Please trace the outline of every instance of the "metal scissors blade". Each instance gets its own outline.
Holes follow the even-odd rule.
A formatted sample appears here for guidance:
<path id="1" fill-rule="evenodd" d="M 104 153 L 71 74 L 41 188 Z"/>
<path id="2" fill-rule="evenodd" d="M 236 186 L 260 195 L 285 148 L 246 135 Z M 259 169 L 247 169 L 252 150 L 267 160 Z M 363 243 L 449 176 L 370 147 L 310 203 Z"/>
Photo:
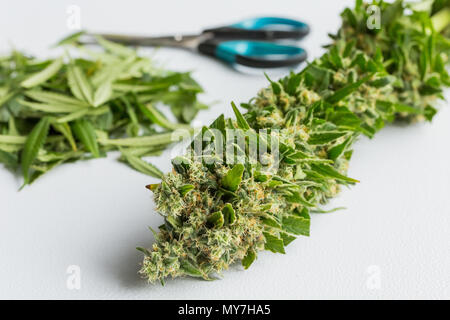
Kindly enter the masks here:
<path id="1" fill-rule="evenodd" d="M 96 43 L 95 36 L 99 36 L 107 40 L 116 42 L 121 43 L 126 45 L 141 46 L 149 46 L 156 47 L 160 46 L 167 47 L 178 47 L 190 49 L 195 50 L 199 45 L 201 43 L 212 38 L 214 34 L 202 33 L 203 34 L 191 35 L 183 35 L 179 34 L 171 36 L 152 37 L 138 36 L 118 34 L 87 34 L 87 38 L 83 39 L 83 43 Z"/>

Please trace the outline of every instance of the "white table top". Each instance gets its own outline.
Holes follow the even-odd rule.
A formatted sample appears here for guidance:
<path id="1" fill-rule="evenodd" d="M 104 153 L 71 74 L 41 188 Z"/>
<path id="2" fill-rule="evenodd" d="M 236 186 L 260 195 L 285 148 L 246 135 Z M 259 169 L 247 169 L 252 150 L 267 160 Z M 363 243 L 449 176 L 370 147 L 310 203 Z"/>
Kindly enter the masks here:
<path id="1" fill-rule="evenodd" d="M 263 252 L 248 271 L 236 266 L 225 272 L 223 280 L 211 282 L 189 279 L 169 280 L 165 287 L 149 285 L 136 274 L 143 255 L 135 250 L 136 246 L 151 246 L 152 236 L 147 226 L 157 227 L 163 219 L 154 212 L 151 193 L 143 187 L 157 180 L 134 171 L 116 161 L 117 154 L 110 154 L 107 158 L 64 165 L 50 172 L 34 185 L 18 193 L 20 179 L 0 167 L 0 298 L 200 299 L 213 298 L 223 299 L 384 298 L 450 298 L 450 165 L 450 110 L 447 103 L 442 103 L 442 107 L 432 124 L 427 123 L 408 126 L 388 126 L 372 140 L 362 138 L 356 144 L 349 175 L 359 179 L 361 183 L 344 192 L 331 203 L 331 207 L 346 206 L 347 210 L 312 217 L 311 238 L 301 237 L 288 247 L 286 256 Z M 54 53 L 47 48 L 70 31 L 67 26 L 70 5 L 75 4 L 81 9 L 81 26 L 85 29 L 108 32 L 147 33 L 197 32 L 203 27 L 218 25 L 257 15 L 278 15 L 302 18 L 311 24 L 313 33 L 302 43 L 313 58 L 324 52 L 320 45 L 327 44 L 327 33 L 336 31 L 339 24 L 339 14 L 346 4 L 352 5 L 353 1 L 300 0 L 157 1 L 34 1 L 16 0 L 2 3 L 0 7 L 0 51 L 5 53 L 11 45 L 42 57 Z M 212 59 L 183 51 L 159 49 L 155 58 L 171 68 L 179 70 L 194 70 L 194 76 L 208 92 L 201 98 L 207 102 L 219 101 L 197 118 L 205 125 L 222 112 L 231 117 L 230 101 L 246 101 L 268 83 L 261 72 L 245 74 L 234 71 Z M 79 266 L 81 273 L 81 288 L 70 290 L 66 282 L 71 279 L 67 271 L 72 265 Z M 170 169 L 170 151 L 152 161 L 166 172 Z M 278 71 L 269 75 L 276 78 L 284 74 Z"/>

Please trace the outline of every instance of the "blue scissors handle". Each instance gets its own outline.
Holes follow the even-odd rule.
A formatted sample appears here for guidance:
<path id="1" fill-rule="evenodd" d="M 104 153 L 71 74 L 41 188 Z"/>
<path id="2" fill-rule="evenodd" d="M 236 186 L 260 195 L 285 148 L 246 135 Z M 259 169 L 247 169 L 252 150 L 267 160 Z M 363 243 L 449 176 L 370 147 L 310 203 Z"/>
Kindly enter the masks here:
<path id="1" fill-rule="evenodd" d="M 220 59 L 228 63 L 242 65 L 255 68 L 273 68 L 289 66 L 298 64 L 306 60 L 307 56 L 306 51 L 300 47 L 260 41 L 236 40 L 219 41 L 217 40 L 210 40 L 204 42 L 199 45 L 198 50 L 203 53 Z"/>
<path id="2" fill-rule="evenodd" d="M 309 33 L 309 28 L 307 24 L 296 20 L 276 17 L 262 17 L 242 21 L 238 23 L 228 26 L 205 30 L 203 33 L 211 35 L 211 38 L 199 44 L 198 49 L 202 53 L 216 57 L 228 63 L 234 63 L 256 68 L 269 68 L 289 66 L 301 63 L 307 58 L 306 51 L 298 46 L 281 44 L 277 43 L 278 40 L 284 40 L 288 39 L 297 40 L 302 38 Z"/>
<path id="3" fill-rule="evenodd" d="M 244 20 L 229 26 L 207 29 L 202 32 L 213 34 L 214 38 L 241 40 L 254 40 L 271 41 L 287 39 L 297 40 L 302 38 L 309 33 L 309 26 L 303 22 L 291 19 L 276 17 L 261 17 Z"/>

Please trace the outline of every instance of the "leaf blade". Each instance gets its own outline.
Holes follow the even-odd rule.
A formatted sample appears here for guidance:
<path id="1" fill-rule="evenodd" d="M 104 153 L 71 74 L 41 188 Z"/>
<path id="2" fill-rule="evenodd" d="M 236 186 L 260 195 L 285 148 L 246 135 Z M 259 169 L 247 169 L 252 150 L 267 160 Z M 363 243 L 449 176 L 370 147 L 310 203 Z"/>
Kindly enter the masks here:
<path id="1" fill-rule="evenodd" d="M 232 169 L 228 171 L 226 175 L 222 178 L 221 183 L 222 187 L 232 192 L 238 191 L 237 190 L 242 180 L 242 178 L 244 170 L 244 165 L 242 164 L 236 164 Z"/>
<path id="2" fill-rule="evenodd" d="M 68 75 L 68 83 L 71 90 L 75 97 L 88 103 L 93 106 L 93 91 L 91 85 L 79 66 L 73 64 L 68 66 L 67 77 Z"/>
<path id="3" fill-rule="evenodd" d="M 77 138 L 82 142 L 89 152 L 96 158 L 100 158 L 100 153 L 96 135 L 95 130 L 91 122 L 85 119 L 81 119 L 74 122 L 73 126 L 73 130 Z"/>
<path id="4" fill-rule="evenodd" d="M 21 86 L 25 88 L 31 88 L 37 86 L 46 81 L 55 75 L 62 68 L 63 64 L 63 60 L 64 59 L 60 58 L 55 60 L 44 69 L 39 72 L 36 73 L 29 76 L 28 78 L 21 82 Z"/>
<path id="5" fill-rule="evenodd" d="M 22 151 L 21 162 L 22 172 L 24 179 L 24 185 L 28 184 L 30 180 L 30 167 L 37 156 L 40 149 L 45 142 L 47 137 L 50 124 L 50 118 L 44 117 L 37 123 L 26 140 L 23 152 Z"/>

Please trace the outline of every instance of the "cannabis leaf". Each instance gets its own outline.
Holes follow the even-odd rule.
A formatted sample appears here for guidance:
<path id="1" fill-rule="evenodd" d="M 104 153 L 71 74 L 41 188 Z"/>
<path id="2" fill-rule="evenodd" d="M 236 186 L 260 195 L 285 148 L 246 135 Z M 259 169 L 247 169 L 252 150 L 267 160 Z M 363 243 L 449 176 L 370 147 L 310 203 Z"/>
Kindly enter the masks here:
<path id="1" fill-rule="evenodd" d="M 179 73 L 155 68 L 152 61 L 137 54 L 135 50 L 100 38 L 96 39 L 104 50 L 92 50 L 78 43 L 84 32 L 79 32 L 62 40 L 59 45 L 69 46 L 72 56 L 84 58 L 71 58 L 66 55 L 53 59 L 40 61 L 17 51 L 0 58 L 0 162 L 13 171 L 21 165 L 26 184 L 30 184 L 45 173 L 62 163 L 102 156 L 113 150 L 121 150 L 120 160 L 136 170 L 156 178 L 162 178 L 162 172 L 143 158 L 159 155 L 170 144 L 184 138 L 183 134 L 172 135 L 175 130 L 182 129 L 186 136 L 194 131 L 188 124 L 204 106 L 197 99 L 197 94 L 203 91 L 188 73 Z M 170 110 L 177 121 L 169 121 L 163 109 Z"/>
<path id="2" fill-rule="evenodd" d="M 225 189 L 233 192 L 237 190 L 242 180 L 242 176 L 244 171 L 244 166 L 241 164 L 236 164 L 222 179 L 221 183 L 223 188 L 225 188 Z"/>
<path id="3" fill-rule="evenodd" d="M 37 156 L 40 148 L 44 145 L 48 132 L 50 124 L 50 117 L 44 117 L 39 121 L 30 133 L 26 141 L 21 157 L 21 161 L 22 171 L 24 178 L 24 186 L 30 182 L 30 167 Z"/>

